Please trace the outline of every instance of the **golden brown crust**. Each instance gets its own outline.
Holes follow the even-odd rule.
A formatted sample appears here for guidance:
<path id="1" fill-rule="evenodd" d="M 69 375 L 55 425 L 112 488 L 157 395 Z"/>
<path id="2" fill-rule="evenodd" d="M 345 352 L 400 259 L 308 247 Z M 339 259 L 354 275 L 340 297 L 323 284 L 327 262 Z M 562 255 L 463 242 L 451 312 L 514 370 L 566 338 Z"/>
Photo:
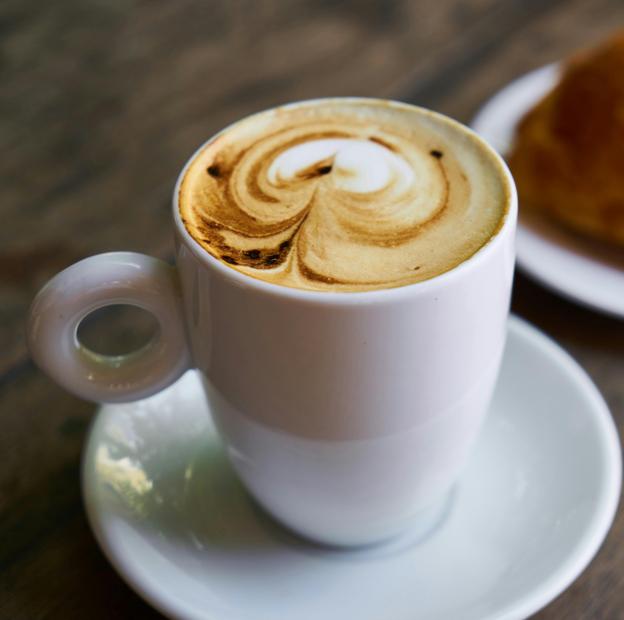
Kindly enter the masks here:
<path id="1" fill-rule="evenodd" d="M 624 246 L 624 32 L 620 32 L 597 49 L 573 58 L 566 67 L 559 84 L 520 121 L 509 162 L 523 206 L 544 212 L 582 234 Z"/>

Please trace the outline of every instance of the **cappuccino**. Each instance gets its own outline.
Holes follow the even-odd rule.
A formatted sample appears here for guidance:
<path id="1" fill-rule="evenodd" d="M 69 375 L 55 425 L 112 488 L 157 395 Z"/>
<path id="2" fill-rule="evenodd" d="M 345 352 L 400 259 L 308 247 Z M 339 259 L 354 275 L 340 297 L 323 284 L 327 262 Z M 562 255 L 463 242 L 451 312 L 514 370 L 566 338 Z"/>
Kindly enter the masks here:
<path id="1" fill-rule="evenodd" d="M 447 117 L 409 105 L 374 99 L 325 99 L 294 104 L 256 114 L 232 125 L 207 143 L 191 162 L 180 185 L 179 211 L 187 231 L 207 252 L 226 265 L 252 277 L 280 285 L 316 291 L 360 291 L 397 287 L 429 279 L 455 268 L 485 245 L 500 228 L 512 200 L 510 184 L 495 153 L 469 130 Z"/>

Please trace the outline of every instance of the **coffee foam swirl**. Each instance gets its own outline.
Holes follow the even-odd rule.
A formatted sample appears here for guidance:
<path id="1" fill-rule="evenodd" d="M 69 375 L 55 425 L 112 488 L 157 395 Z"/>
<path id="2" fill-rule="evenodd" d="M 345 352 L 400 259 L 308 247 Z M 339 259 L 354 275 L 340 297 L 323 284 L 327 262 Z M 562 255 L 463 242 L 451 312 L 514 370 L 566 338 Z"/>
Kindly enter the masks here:
<path id="1" fill-rule="evenodd" d="M 180 188 L 180 212 L 187 230 L 209 253 L 238 270 L 265 281 L 303 289 L 353 291 L 400 286 L 427 279 L 454 267 L 474 253 L 493 235 L 502 220 L 508 199 L 500 171 L 494 172 L 499 163 L 457 124 L 417 108 L 371 100 L 322 100 L 265 112 L 242 121 L 223 131 L 198 154 L 188 169 Z"/>

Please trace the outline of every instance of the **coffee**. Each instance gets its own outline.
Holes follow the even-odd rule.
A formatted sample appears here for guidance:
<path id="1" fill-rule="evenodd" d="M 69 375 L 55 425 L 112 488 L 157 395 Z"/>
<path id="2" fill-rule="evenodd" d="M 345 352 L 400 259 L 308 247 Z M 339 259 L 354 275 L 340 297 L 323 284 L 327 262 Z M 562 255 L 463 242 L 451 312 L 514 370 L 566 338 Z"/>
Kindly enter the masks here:
<path id="1" fill-rule="evenodd" d="M 511 189 L 500 162 L 491 149 L 460 124 L 438 114 L 404 104 L 372 99 L 325 99 L 295 104 L 256 114 L 230 126 L 205 145 L 190 164 L 180 185 L 179 211 L 187 231 L 206 251 L 228 266 L 257 279 L 294 288 L 324 291 L 357 291 L 397 287 L 429 279 L 458 266 L 486 244 L 501 226 L 510 203 Z"/>
<path id="2" fill-rule="evenodd" d="M 173 384 L 186 370 L 196 367 L 231 464 L 252 497 L 282 524 L 311 540 L 334 546 L 367 545 L 398 538 L 401 533 L 422 537 L 448 508 L 451 489 L 469 455 L 489 405 L 503 351 L 512 280 L 517 205 L 511 177 L 501 159 L 475 135 L 446 118 L 404 105 L 362 100 L 327 100 L 290 106 L 247 119 L 222 132 L 192 157 L 178 178 L 175 203 L 176 267 L 135 252 L 112 252 L 87 258 L 58 273 L 36 296 L 29 315 L 28 340 L 35 360 L 54 378 L 77 395 L 97 401 L 120 402 L 145 398 Z M 85 315 L 121 300 L 148 310 L 160 324 L 157 342 L 114 361 L 76 346 L 76 331 Z M 460 267 L 428 282 L 387 290 L 447 271 L 487 242 L 494 233 L 494 240 Z"/>

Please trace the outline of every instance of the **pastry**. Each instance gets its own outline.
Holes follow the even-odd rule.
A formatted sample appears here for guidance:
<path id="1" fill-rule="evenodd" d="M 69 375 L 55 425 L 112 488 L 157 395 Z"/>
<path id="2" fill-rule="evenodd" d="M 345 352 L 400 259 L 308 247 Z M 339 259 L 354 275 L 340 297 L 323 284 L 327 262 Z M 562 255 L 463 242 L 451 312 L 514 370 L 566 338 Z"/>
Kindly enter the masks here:
<path id="1" fill-rule="evenodd" d="M 596 49 L 580 54 L 568 63 L 557 86 L 524 117 L 519 124 L 513 148 L 508 160 L 515 179 L 523 208 L 538 210 L 584 235 L 624 246 L 624 32 L 620 32 Z"/>

